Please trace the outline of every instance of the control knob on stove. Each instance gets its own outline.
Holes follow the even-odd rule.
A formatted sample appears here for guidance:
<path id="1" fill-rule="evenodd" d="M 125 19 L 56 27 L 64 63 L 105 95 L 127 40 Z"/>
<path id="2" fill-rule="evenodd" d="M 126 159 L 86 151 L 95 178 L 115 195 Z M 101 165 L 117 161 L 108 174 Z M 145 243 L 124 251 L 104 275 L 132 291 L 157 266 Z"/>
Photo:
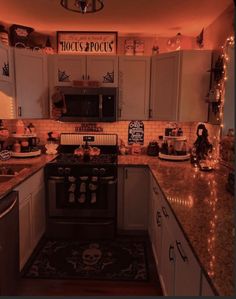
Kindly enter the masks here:
<path id="1" fill-rule="evenodd" d="M 63 175 L 64 173 L 64 168 L 63 167 L 59 167 L 58 166 L 57 171 L 59 175 Z"/>
<path id="2" fill-rule="evenodd" d="M 106 169 L 104 168 L 100 168 L 99 173 L 100 175 L 104 175 L 106 171 Z"/>
<path id="3" fill-rule="evenodd" d="M 99 173 L 99 169 L 97 168 L 93 168 L 92 171 L 93 176 L 94 175 L 98 175 Z"/>
<path id="4" fill-rule="evenodd" d="M 65 170 L 65 175 L 70 175 L 71 171 L 71 168 L 66 167 Z"/>

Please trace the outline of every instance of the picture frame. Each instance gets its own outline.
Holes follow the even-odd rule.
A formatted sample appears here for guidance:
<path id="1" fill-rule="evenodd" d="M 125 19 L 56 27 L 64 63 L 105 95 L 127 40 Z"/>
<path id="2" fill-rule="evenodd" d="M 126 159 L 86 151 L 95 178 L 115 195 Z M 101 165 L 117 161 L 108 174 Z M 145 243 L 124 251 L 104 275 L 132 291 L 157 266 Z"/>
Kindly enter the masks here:
<path id="1" fill-rule="evenodd" d="M 102 32 L 90 31 L 57 31 L 57 50 L 58 54 L 62 54 L 95 55 L 117 55 L 117 32 L 109 31 Z"/>

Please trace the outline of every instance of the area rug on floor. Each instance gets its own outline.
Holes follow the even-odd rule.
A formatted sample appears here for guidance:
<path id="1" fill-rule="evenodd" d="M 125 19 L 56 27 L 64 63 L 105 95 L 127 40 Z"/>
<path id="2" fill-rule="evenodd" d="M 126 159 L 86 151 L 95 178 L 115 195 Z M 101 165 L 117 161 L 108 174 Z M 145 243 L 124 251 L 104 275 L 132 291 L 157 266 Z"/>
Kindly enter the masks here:
<path id="1" fill-rule="evenodd" d="M 89 242 L 49 240 L 44 244 L 26 271 L 24 277 L 31 278 L 74 279 L 90 279 L 111 280 L 144 281 L 148 281 L 148 270 L 146 252 L 146 242 L 135 242 L 128 240 L 103 241 Z"/>

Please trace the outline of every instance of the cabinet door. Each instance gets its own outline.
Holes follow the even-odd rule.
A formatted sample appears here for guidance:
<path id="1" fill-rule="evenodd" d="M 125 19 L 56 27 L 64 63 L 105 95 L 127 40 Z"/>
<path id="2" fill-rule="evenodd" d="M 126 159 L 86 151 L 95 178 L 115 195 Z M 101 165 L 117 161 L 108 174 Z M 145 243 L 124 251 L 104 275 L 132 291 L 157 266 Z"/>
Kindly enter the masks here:
<path id="1" fill-rule="evenodd" d="M 107 87 L 117 87 L 118 85 L 118 57 L 116 56 L 87 56 L 87 79 L 89 80 L 93 80 L 101 82 L 102 86 Z"/>
<path id="2" fill-rule="evenodd" d="M 173 230 L 175 238 L 176 255 L 175 266 L 175 296 L 200 296 L 200 280 L 201 270 L 199 265 L 193 253 L 177 223 Z"/>
<path id="3" fill-rule="evenodd" d="M 51 80 L 53 76 L 53 80 L 54 84 L 50 84 L 50 85 L 63 86 L 69 86 L 73 85 L 73 81 L 76 80 L 85 80 L 86 78 L 86 56 L 70 55 L 53 55 L 53 56 L 50 60 L 50 64 L 49 68 L 52 69 L 53 75 L 54 76 L 50 75 L 50 80 Z"/>
<path id="4" fill-rule="evenodd" d="M 209 90 L 210 77 L 211 61 L 211 51 L 207 50 L 198 51 L 190 50 L 188 51 L 180 51 L 181 59 L 180 86 L 179 91 L 179 106 L 178 113 L 179 111 L 178 120 L 181 121 L 196 121 L 207 122 L 208 114 L 208 103 L 204 100 Z"/>
<path id="5" fill-rule="evenodd" d="M 47 118 L 49 110 L 48 107 L 48 87 L 47 64 L 47 59 L 46 55 L 28 50 L 19 49 L 15 49 L 15 66 L 16 88 L 16 94 L 18 110 L 18 117 L 27 118 Z"/>
<path id="6" fill-rule="evenodd" d="M 124 180 L 124 202 L 123 207 L 124 207 L 123 211 L 124 229 L 129 230 L 147 230 L 147 208 L 149 192 L 149 174 L 147 168 L 130 167 L 126 167 L 124 170 L 125 177 Z"/>
<path id="7" fill-rule="evenodd" d="M 165 296 L 173 296 L 174 294 L 174 290 L 175 268 L 175 253 L 174 240 L 171 231 L 166 222 L 167 221 L 163 221 L 162 232 L 161 262 L 159 274 L 163 289 Z"/>
<path id="8" fill-rule="evenodd" d="M 151 81 L 151 101 L 150 105 L 151 113 L 151 118 L 155 120 L 172 121 L 177 121 L 178 107 L 179 67 L 180 60 L 178 52 L 173 52 L 171 53 L 161 54 L 152 58 Z"/>
<path id="9" fill-rule="evenodd" d="M 35 249 L 35 247 L 44 233 L 45 231 L 45 224 L 46 220 L 45 211 L 45 191 L 44 184 L 40 185 L 38 189 L 32 193 L 32 245 Z"/>
<path id="10" fill-rule="evenodd" d="M 149 95 L 150 73 L 150 57 L 138 57 L 120 56 L 119 59 L 119 106 L 120 116 L 119 116 L 121 120 L 144 120 L 148 119 L 149 115 Z"/>
<path id="11" fill-rule="evenodd" d="M 31 193 L 27 198 L 23 199 L 20 198 L 19 213 L 19 230 L 20 250 L 20 269 L 21 271 L 23 267 L 27 261 L 30 256 L 32 251 L 31 240 L 32 233 L 31 228 Z"/>
<path id="12" fill-rule="evenodd" d="M 160 269 L 161 259 L 161 252 L 162 240 L 163 226 L 163 222 L 161 210 L 161 200 L 162 200 L 160 191 L 158 186 L 156 182 L 155 183 L 154 181 L 152 190 L 153 204 L 153 210 L 152 214 L 153 226 L 153 233 L 154 249 L 154 253 L 155 257 L 158 267 L 158 269 Z"/>

